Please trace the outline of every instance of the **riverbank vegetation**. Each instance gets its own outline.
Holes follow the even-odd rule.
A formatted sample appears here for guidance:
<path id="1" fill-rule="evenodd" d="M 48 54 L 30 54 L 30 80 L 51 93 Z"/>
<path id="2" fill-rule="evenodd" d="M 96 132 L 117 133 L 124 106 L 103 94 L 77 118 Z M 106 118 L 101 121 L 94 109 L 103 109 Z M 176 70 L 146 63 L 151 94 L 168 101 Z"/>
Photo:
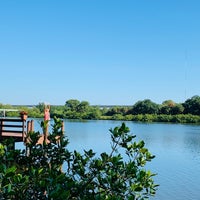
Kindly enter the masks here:
<path id="1" fill-rule="evenodd" d="M 146 199 L 155 194 L 157 187 L 153 179 L 154 174 L 144 168 L 147 163 L 151 161 L 154 157 L 145 146 L 144 140 L 136 143 L 135 136 L 130 133 L 129 129 L 123 122 L 121 126 L 110 129 L 111 141 L 111 147 L 110 152 L 103 152 L 98 156 L 92 149 L 86 150 L 82 153 L 75 150 L 71 152 L 67 149 L 69 141 L 65 138 L 61 128 L 62 122 L 60 119 L 54 118 L 53 131 L 48 138 L 51 143 L 42 145 L 37 143 L 39 136 L 39 132 L 31 132 L 29 140 L 26 144 L 29 149 L 27 157 L 25 150 L 15 150 L 9 147 L 12 141 L 3 141 L 0 145 L 0 199 L 5 200 L 23 200 L 27 199 L 38 200 L 60 200 L 62 199 L 93 200 L 97 199 L 102 200 L 108 199 L 117 200 L 139 200 Z M 56 136 L 60 136 L 60 142 L 57 142 Z"/>
<path id="2" fill-rule="evenodd" d="M 152 122 L 161 122 L 184 123 L 200 123 L 200 96 L 196 95 L 188 99 L 182 103 L 176 103 L 172 100 L 165 100 L 162 104 L 158 104 L 154 102 L 149 99 L 142 100 L 137 102 L 131 106 L 92 106 L 86 101 L 80 101 L 76 99 L 71 99 L 66 101 L 64 105 L 58 105 L 60 106 L 52 105 L 51 108 L 51 117 L 55 116 L 60 118 L 75 119 L 86 119 L 115 120 L 121 120 L 125 121 L 127 120 L 131 121 Z M 37 117 L 35 118 L 43 117 L 44 103 L 40 103 L 33 108 L 21 107 L 19 106 L 14 108 L 28 111 L 30 117 Z M 13 108 L 13 106 L 0 104 L 0 108 Z M 10 116 L 16 116 L 16 112 L 8 112 L 7 115 Z"/>

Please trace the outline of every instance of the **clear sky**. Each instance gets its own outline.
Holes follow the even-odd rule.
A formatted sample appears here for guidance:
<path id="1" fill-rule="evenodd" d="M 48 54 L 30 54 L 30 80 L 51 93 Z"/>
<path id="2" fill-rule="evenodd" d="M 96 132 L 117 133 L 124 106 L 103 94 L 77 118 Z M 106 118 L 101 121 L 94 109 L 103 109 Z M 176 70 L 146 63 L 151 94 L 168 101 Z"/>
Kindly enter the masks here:
<path id="1" fill-rule="evenodd" d="M 16 0 L 1 0 L 0 6 L 0 103 L 7 104 L 37 104 L 41 102 L 64 105 L 67 99 L 75 99 L 88 101 L 92 105 L 102 104 L 117 105 L 132 105 L 139 100 L 150 99 L 158 104 L 170 99 L 180 103 L 195 95 L 200 95 L 200 0 L 169 0 L 165 1 L 159 0 Z"/>

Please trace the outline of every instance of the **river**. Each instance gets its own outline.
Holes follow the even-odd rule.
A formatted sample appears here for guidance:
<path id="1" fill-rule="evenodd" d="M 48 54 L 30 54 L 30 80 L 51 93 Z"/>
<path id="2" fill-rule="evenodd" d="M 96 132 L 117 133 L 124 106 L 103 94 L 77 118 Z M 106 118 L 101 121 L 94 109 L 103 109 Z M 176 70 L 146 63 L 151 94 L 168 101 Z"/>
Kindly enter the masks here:
<path id="1" fill-rule="evenodd" d="M 136 141 L 144 140 L 147 147 L 152 154 L 156 156 L 146 167 L 148 169 L 157 174 L 154 181 L 161 186 L 159 186 L 155 197 L 151 198 L 153 200 L 199 200 L 200 182 L 200 125 L 167 124 L 159 123 L 144 123 L 126 122 L 126 124 L 134 135 L 136 135 Z M 121 125 L 122 122 L 118 121 L 102 121 L 98 120 L 86 121 L 64 120 L 65 128 L 65 132 L 70 142 L 68 147 L 71 151 L 75 149 L 79 151 L 93 149 L 95 152 L 100 153 L 105 151 L 110 152 L 110 136 L 109 129 Z M 39 128 L 39 123 L 36 119 L 35 127 Z"/>

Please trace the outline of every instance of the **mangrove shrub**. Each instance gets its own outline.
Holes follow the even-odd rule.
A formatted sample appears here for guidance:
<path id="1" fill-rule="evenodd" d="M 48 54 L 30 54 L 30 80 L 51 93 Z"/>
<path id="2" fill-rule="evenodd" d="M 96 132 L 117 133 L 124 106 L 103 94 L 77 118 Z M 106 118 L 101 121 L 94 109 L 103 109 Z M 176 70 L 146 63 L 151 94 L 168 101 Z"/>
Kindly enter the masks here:
<path id="1" fill-rule="evenodd" d="M 110 152 L 103 152 L 98 156 L 92 149 L 86 150 L 82 153 L 75 151 L 69 151 L 67 147 L 68 143 L 68 139 L 64 137 L 61 127 L 61 120 L 55 118 L 52 131 L 48 138 L 51 143 L 41 145 L 36 143 L 41 133 L 32 131 L 29 135 L 29 143 L 27 143 L 28 153 L 24 150 L 14 150 L 10 148 L 8 141 L 4 141 L 0 146 L 0 199 L 19 199 L 17 200 L 40 199 L 58 200 L 77 199 L 90 200 L 94 199 L 103 200 L 107 199 L 118 200 L 142 200 L 154 195 L 157 187 L 154 182 L 153 178 L 154 174 L 144 168 L 147 162 L 150 162 L 154 157 L 145 146 L 144 141 L 136 142 L 134 135 L 130 134 L 129 128 L 123 123 L 118 127 L 110 129 L 111 139 L 111 147 Z M 60 141 L 58 141 L 56 136 L 60 136 Z"/>

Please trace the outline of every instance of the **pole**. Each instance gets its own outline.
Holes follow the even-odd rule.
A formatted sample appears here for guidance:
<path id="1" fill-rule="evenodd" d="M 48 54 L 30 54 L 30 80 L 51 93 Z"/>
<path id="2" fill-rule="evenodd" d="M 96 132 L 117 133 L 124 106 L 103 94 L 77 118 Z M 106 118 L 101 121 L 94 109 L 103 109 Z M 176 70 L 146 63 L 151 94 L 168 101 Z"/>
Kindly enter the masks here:
<path id="1" fill-rule="evenodd" d="M 48 127 L 49 129 L 48 125 L 49 127 L 50 115 L 50 105 L 45 105 L 44 112 L 44 141 L 47 145 L 48 139 Z"/>

